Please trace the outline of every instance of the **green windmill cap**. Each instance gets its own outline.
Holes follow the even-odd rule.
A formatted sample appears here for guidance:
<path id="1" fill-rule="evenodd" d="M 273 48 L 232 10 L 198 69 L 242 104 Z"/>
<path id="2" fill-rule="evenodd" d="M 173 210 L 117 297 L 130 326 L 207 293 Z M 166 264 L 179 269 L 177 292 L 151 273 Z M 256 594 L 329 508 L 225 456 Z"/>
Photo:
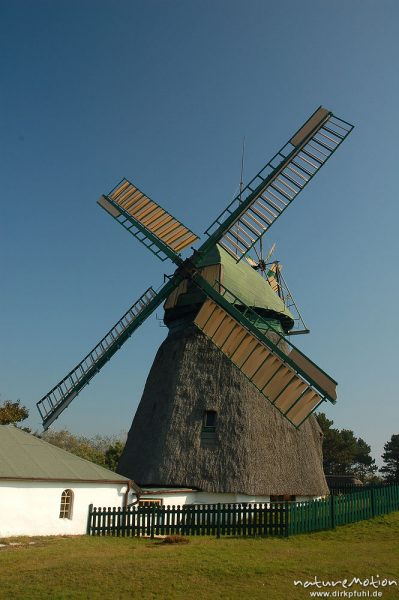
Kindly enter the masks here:
<path id="1" fill-rule="evenodd" d="M 220 264 L 223 266 L 223 283 L 227 289 L 239 298 L 245 305 L 273 313 L 281 322 L 287 332 L 293 325 L 294 320 L 292 315 L 278 295 L 273 291 L 271 287 L 264 278 L 247 263 L 244 259 L 237 263 L 234 258 L 221 247 L 217 245 L 210 251 L 207 254 L 197 266 L 202 267 Z"/>

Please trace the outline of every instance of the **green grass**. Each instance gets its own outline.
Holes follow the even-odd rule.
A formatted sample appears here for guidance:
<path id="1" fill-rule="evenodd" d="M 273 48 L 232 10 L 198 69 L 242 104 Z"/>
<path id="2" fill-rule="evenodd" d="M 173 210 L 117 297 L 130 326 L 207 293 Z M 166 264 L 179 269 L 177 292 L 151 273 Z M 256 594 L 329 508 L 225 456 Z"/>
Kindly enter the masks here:
<path id="1" fill-rule="evenodd" d="M 107 599 L 216 600 L 255 600 L 261 598 L 273 600 L 292 600 L 310 598 L 309 591 L 294 587 L 293 579 L 310 580 L 315 577 L 326 580 L 351 579 L 355 576 L 364 579 L 372 575 L 399 580 L 399 513 L 392 514 L 329 531 L 291 537 L 287 539 L 273 538 L 246 539 L 242 538 L 190 538 L 189 544 L 167 544 L 144 539 L 85 537 L 17 538 L 7 541 L 20 541 L 25 545 L 0 548 L 0 598 L 33 600 L 37 598 L 60 599 Z M 399 598 L 399 587 L 381 590 L 383 600 Z M 35 545 L 27 545 L 28 541 L 37 541 Z"/>

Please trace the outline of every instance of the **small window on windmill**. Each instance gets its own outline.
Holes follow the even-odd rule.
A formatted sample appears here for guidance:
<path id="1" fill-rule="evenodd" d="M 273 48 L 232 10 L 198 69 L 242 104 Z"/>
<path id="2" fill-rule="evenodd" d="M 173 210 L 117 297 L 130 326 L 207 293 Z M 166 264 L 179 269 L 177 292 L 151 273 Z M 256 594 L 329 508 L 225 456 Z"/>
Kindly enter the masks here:
<path id="1" fill-rule="evenodd" d="M 142 500 L 139 500 L 139 504 L 138 502 L 139 507 L 151 507 L 156 505 L 161 506 L 163 505 L 162 499 L 146 499 Z"/>
<path id="2" fill-rule="evenodd" d="M 294 501 L 296 500 L 296 496 L 294 495 L 289 495 L 285 494 L 287 495 L 271 495 L 270 498 L 270 502 L 279 502 Z"/>
<path id="3" fill-rule="evenodd" d="M 214 439 L 216 436 L 217 412 L 213 410 L 207 410 L 204 412 L 203 419 L 202 433 L 201 437 L 204 439 Z"/>

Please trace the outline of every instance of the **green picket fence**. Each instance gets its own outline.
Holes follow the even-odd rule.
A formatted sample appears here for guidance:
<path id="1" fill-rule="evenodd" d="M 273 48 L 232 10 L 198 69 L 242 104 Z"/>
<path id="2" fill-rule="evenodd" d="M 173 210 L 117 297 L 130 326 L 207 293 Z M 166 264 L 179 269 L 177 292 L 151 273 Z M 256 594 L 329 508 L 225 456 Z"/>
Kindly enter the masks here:
<path id="1" fill-rule="evenodd" d="M 90 504 L 87 531 L 89 535 L 131 536 L 186 535 L 196 536 L 200 535 L 223 536 L 282 536 L 287 535 L 287 503 L 282 503 L 245 503 L 241 504 L 206 504 L 175 506 L 161 506 L 157 505 L 140 507 L 120 508 L 96 508 Z"/>
<path id="2" fill-rule="evenodd" d="M 287 518 L 287 525 L 288 535 L 333 528 L 337 526 L 352 523 L 379 515 L 388 513 L 399 509 L 399 485 L 383 485 L 379 486 L 364 486 L 363 490 L 348 494 L 332 495 L 322 499 L 313 501 L 289 503 Z"/>
<path id="3" fill-rule="evenodd" d="M 333 528 L 391 512 L 399 509 L 399 485 L 382 485 L 380 486 L 365 486 L 363 490 L 348 494 L 332 495 L 322 499 L 300 502 L 221 504 L 208 504 L 173 506 L 161 506 L 157 505 L 125 508 L 97 508 L 90 504 L 87 531 L 88 535 L 134 537 L 146 536 L 151 537 L 167 535 L 214 536 L 285 536 Z"/>

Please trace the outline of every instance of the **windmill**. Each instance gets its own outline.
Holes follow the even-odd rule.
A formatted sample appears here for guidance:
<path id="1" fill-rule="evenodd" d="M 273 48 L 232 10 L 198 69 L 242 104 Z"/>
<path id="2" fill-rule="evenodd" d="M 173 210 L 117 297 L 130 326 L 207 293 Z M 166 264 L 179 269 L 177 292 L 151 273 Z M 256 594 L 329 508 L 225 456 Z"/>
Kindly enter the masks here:
<path id="1" fill-rule="evenodd" d="M 173 353 L 167 352 L 161 346 L 150 373 L 119 468 L 141 484 L 172 485 L 192 485 L 208 491 L 243 491 L 243 482 L 226 485 L 211 482 L 226 466 L 226 450 L 214 452 L 223 427 L 223 416 L 211 407 L 212 388 L 217 396 L 221 391 L 217 375 L 208 376 L 217 363 L 221 379 L 225 378 L 225 391 L 233 382 L 240 395 L 240 402 L 229 401 L 230 421 L 225 423 L 226 431 L 242 430 L 236 406 L 248 395 L 248 405 L 256 401 L 260 411 L 267 410 L 268 419 L 297 445 L 301 442 L 304 449 L 317 454 L 314 426 L 308 423 L 313 412 L 323 401 L 336 402 L 336 382 L 286 338 L 294 323 L 291 312 L 271 289 L 267 301 L 257 299 L 265 291 L 257 292 L 266 283 L 243 259 L 316 174 L 349 134 L 354 127 L 320 106 L 290 139 L 240 192 L 208 229 L 204 243 L 185 260 L 180 252 L 199 241 L 194 233 L 125 178 L 108 194 L 100 196 L 99 205 L 162 261 L 171 260 L 178 268 L 157 291 L 150 286 L 84 359 L 37 403 L 46 430 L 141 324 L 163 303 L 170 333 L 164 345 L 174 340 Z M 190 450 L 189 420 L 200 434 L 199 442 L 191 445 L 212 454 L 203 457 L 203 472 L 193 474 L 198 458 Z M 181 416 L 191 402 L 191 407 L 180 430 L 172 415 Z M 201 363 L 205 356 L 210 360 L 208 373 L 202 378 Z M 177 465 L 176 456 L 191 455 L 184 465 Z M 246 469 L 237 459 L 231 466 L 232 471 Z M 173 377 L 167 390 L 161 390 L 168 378 L 166 371 Z M 191 400 L 177 406 L 183 396 Z M 185 389 L 186 381 L 191 381 L 190 388 Z M 255 488 L 248 483 L 249 494 Z M 162 401 L 162 392 L 168 400 Z"/>

